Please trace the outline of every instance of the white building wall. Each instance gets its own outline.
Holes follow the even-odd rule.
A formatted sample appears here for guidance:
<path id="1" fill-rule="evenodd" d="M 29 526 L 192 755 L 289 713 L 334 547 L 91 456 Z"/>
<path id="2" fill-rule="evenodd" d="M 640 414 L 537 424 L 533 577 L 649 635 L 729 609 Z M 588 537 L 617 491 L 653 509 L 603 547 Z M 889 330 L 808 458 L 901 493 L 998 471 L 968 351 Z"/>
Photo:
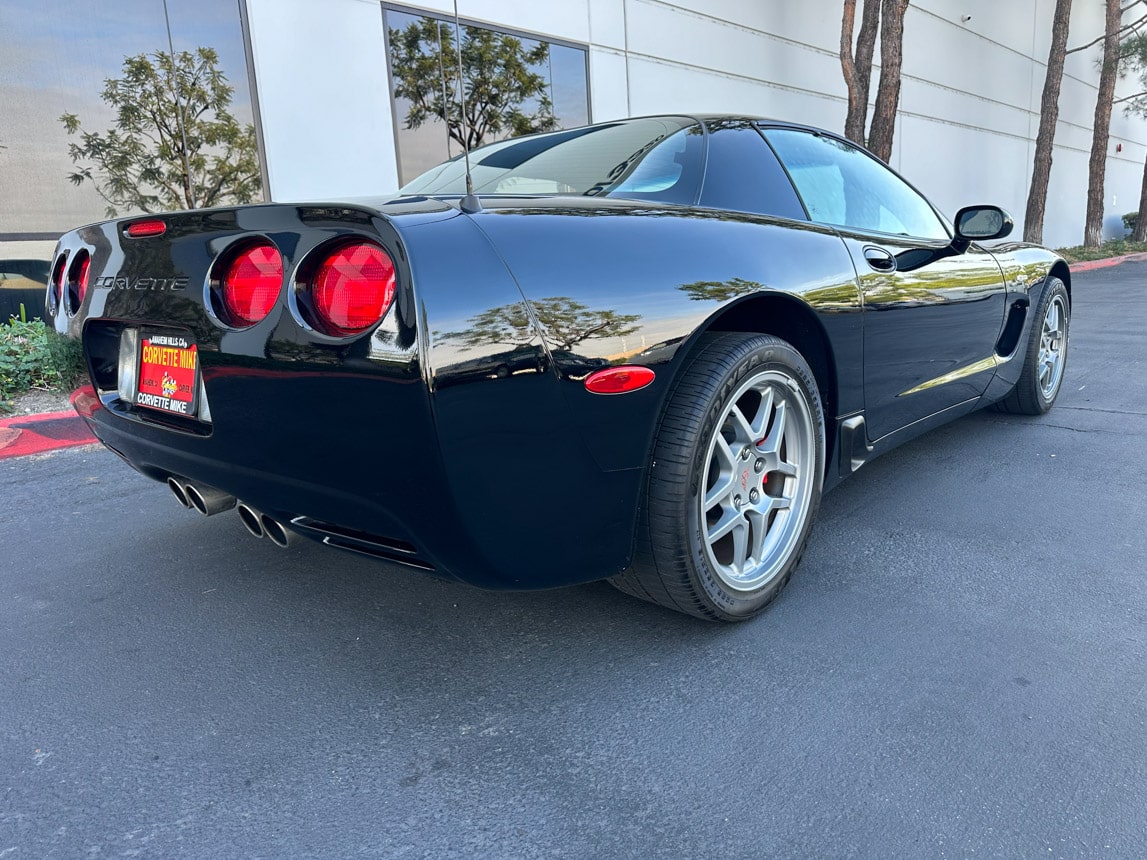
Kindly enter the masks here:
<path id="1" fill-rule="evenodd" d="M 382 9 L 377 0 L 246 0 L 266 165 L 271 198 L 282 201 L 321 200 L 333 197 L 365 194 L 396 188 L 398 176 L 384 44 Z"/>
<path id="2" fill-rule="evenodd" d="M 840 130 L 846 113 L 845 91 L 839 63 L 841 0 L 457 0 L 461 18 L 588 46 L 591 114 L 594 121 L 666 111 L 731 111 L 789 119 Z M 949 213 L 969 203 L 996 202 L 1023 219 L 1055 0 L 913 0 L 906 15 L 900 115 L 891 163 Z M 247 0 L 271 194 L 279 200 L 390 192 L 396 188 L 395 146 L 380 6 L 375 0 Z M 1067 57 L 1044 239 L 1052 247 L 1082 242 L 1098 48 Z M 1108 233 L 1121 235 L 1120 213 L 1136 208 L 1147 144 L 1147 123 L 1116 110 L 1108 156 L 1106 205 Z M 1103 31 L 1102 3 L 1075 3 L 1069 46 L 1091 41 Z M 415 4 L 393 4 L 407 10 L 453 14 L 451 0 L 429 0 Z M 1120 92 L 1131 92 L 1134 80 L 1120 83 Z"/>

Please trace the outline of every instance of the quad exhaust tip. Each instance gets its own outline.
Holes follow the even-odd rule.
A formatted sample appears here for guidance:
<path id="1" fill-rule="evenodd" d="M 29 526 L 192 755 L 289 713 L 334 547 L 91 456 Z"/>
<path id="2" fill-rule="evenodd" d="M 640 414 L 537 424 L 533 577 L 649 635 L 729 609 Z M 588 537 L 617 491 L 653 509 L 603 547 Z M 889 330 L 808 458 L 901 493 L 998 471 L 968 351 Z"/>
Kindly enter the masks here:
<path id="1" fill-rule="evenodd" d="M 278 547 L 285 549 L 292 543 L 292 535 L 282 524 L 263 513 L 260 518 L 260 523 L 267 538 Z"/>
<path id="2" fill-rule="evenodd" d="M 241 521 L 250 534 L 256 538 L 263 538 L 265 534 L 261 521 L 261 514 L 256 510 L 245 503 L 241 502 L 237 506 L 237 512 Z"/>
<path id="3" fill-rule="evenodd" d="M 261 538 L 265 537 L 280 548 L 286 548 L 294 542 L 294 534 L 272 517 L 242 502 L 237 504 L 237 512 L 245 528 L 256 538 Z"/>
<path id="4" fill-rule="evenodd" d="M 211 516 L 233 508 L 236 504 L 236 498 L 220 490 L 206 486 L 197 486 L 187 482 L 182 482 L 173 476 L 168 478 L 166 483 L 178 503 L 185 508 L 193 509 L 205 516 Z"/>
<path id="5" fill-rule="evenodd" d="M 169 477 L 166 482 L 175 499 L 184 508 L 190 509 L 191 505 L 183 486 L 173 477 Z"/>
<path id="6" fill-rule="evenodd" d="M 251 535 L 257 538 L 267 537 L 272 543 L 281 548 L 286 548 L 294 542 L 294 534 L 282 524 L 272 517 L 220 490 L 202 485 L 197 486 L 187 482 L 183 482 L 173 476 L 168 478 L 167 484 L 173 496 L 182 507 L 195 510 L 201 514 L 209 516 L 235 508 L 243 525 Z"/>

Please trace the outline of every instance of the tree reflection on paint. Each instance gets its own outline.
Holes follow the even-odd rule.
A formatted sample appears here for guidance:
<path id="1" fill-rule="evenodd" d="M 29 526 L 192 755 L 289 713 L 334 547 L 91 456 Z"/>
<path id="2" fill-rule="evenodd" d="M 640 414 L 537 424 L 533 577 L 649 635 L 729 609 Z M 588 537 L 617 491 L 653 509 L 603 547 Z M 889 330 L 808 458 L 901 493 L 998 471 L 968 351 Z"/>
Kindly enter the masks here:
<path id="1" fill-rule="evenodd" d="M 752 292 L 765 289 L 764 285 L 756 281 L 747 280 L 739 277 L 735 277 L 727 281 L 698 281 L 680 285 L 678 289 L 688 294 L 691 300 L 698 301 L 705 301 L 726 302 Z"/>
<path id="2" fill-rule="evenodd" d="M 585 340 L 626 336 L 636 331 L 640 315 L 619 313 L 608 309 L 591 309 L 569 297 L 560 296 L 536 300 L 531 303 L 549 345 L 556 350 L 569 350 Z M 536 335 L 523 303 L 517 302 L 489 309 L 471 318 L 467 330 L 445 333 L 442 338 L 458 341 L 464 349 L 490 344 L 504 344 L 514 347 L 534 343 Z"/>

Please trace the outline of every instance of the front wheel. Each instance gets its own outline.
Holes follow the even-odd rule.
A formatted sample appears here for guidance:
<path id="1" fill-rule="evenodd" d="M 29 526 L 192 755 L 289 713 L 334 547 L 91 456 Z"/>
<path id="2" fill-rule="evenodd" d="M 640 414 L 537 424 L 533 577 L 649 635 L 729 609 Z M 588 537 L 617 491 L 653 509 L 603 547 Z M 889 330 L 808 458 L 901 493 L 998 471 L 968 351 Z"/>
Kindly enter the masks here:
<path id="1" fill-rule="evenodd" d="M 1017 414 L 1038 415 L 1046 413 L 1054 404 L 1061 388 L 1067 360 L 1070 317 L 1070 299 L 1065 286 L 1058 278 L 1048 276 L 1033 321 L 1033 328 L 1024 357 L 1024 363 L 1018 383 L 1007 396 L 991 406 L 996 411 Z"/>
<path id="2" fill-rule="evenodd" d="M 610 581 L 625 592 L 705 619 L 730 621 L 745 620 L 761 612 L 787 584 L 803 553 L 820 500 L 825 454 L 824 419 L 816 382 L 804 358 L 789 344 L 773 336 L 723 333 L 706 336 L 684 369 L 670 397 L 656 435 L 653 462 L 641 512 L 638 547 L 633 567 Z"/>

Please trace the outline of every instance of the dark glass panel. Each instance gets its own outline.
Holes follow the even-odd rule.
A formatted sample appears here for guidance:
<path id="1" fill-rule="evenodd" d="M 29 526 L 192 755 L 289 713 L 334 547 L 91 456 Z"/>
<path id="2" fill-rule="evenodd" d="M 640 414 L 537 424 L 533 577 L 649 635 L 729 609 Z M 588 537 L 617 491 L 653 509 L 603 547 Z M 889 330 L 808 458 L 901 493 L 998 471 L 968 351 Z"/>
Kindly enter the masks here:
<path id="1" fill-rule="evenodd" d="M 701 201 L 704 206 L 805 220 L 806 215 L 787 176 L 770 148 L 752 125 L 743 123 L 711 123 L 707 164 Z"/>

